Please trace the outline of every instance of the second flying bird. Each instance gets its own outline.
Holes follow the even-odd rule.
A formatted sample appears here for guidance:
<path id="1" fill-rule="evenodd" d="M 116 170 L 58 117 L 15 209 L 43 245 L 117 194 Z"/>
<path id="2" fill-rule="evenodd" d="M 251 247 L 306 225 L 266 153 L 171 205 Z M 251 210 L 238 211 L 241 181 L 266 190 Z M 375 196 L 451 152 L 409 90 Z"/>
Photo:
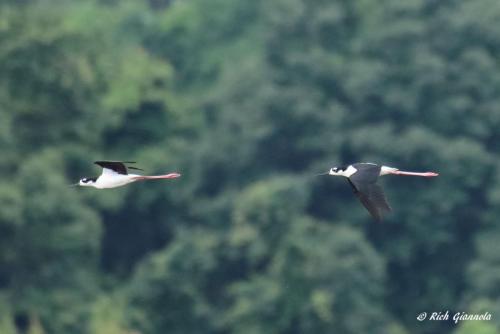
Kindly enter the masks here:
<path id="1" fill-rule="evenodd" d="M 401 171 L 396 168 L 386 166 L 382 166 L 371 163 L 355 163 L 351 165 L 343 167 L 332 167 L 329 172 L 324 173 L 319 175 L 327 175 L 342 176 L 346 177 L 355 194 L 376 221 L 381 221 L 383 213 L 392 211 L 386 199 L 382 188 L 376 183 L 379 176 L 391 174 L 396 175 L 403 175 L 429 177 L 434 177 L 440 174 L 433 172 L 413 172 Z"/>

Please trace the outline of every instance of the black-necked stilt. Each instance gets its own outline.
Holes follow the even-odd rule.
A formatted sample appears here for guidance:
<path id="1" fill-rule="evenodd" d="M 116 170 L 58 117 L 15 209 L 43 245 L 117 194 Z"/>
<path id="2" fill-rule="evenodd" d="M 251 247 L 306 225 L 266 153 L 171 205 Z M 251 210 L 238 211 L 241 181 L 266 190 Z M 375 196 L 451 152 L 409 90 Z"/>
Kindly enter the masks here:
<path id="1" fill-rule="evenodd" d="M 128 174 L 128 169 L 141 170 L 140 168 L 128 166 L 125 164 L 132 164 L 136 162 L 107 161 L 95 161 L 94 163 L 102 167 L 102 173 L 99 177 L 87 178 L 83 178 L 74 186 L 88 186 L 100 189 L 120 187 L 133 182 L 141 180 L 162 179 L 167 179 L 176 178 L 182 176 L 178 173 L 172 173 L 164 175 L 148 176 L 133 174 Z"/>
<path id="2" fill-rule="evenodd" d="M 361 202 L 376 221 L 381 221 L 383 213 L 392 211 L 386 199 L 382 189 L 376 182 L 379 176 L 391 174 L 398 175 L 406 175 L 428 177 L 434 177 L 440 174 L 433 172 L 413 172 L 401 171 L 396 168 L 369 163 L 355 163 L 345 167 L 333 167 L 328 172 L 318 175 L 329 175 L 342 176 L 346 177 L 354 192 Z"/>

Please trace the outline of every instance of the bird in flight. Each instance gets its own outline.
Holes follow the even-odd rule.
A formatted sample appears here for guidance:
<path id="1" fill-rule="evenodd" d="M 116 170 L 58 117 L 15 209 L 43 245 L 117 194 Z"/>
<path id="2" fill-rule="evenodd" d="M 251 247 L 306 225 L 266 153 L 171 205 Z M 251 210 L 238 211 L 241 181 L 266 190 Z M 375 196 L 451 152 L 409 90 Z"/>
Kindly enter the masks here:
<path id="1" fill-rule="evenodd" d="M 134 182 L 142 180 L 163 179 L 170 179 L 179 177 L 182 175 L 178 173 L 172 173 L 163 175 L 149 176 L 134 174 L 129 174 L 127 170 L 143 170 L 136 167 L 125 165 L 128 164 L 135 164 L 135 162 L 109 161 L 95 161 L 94 163 L 102 168 L 102 173 L 99 177 L 83 178 L 74 186 L 84 186 L 93 187 L 98 189 L 113 188 L 119 187 Z"/>
<path id="2" fill-rule="evenodd" d="M 342 176 L 346 177 L 355 194 L 371 215 L 377 221 L 381 221 L 384 214 L 392 210 L 388 203 L 384 194 L 382 187 L 376 183 L 379 176 L 388 175 L 403 175 L 427 177 L 434 177 L 440 174 L 433 172 L 415 172 L 401 171 L 396 168 L 369 163 L 355 163 L 350 165 L 342 167 L 333 167 L 327 172 L 318 175 L 323 175 Z"/>

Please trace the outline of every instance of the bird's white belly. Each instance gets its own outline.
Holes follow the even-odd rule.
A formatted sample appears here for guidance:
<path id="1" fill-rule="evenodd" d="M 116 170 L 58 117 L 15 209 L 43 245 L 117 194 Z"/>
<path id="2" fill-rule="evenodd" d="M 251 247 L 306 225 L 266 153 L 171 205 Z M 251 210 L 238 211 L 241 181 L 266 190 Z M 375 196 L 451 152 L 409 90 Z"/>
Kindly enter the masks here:
<path id="1" fill-rule="evenodd" d="M 131 177 L 133 175 L 128 175 L 114 174 L 116 175 L 108 176 L 102 176 L 97 179 L 95 185 L 96 188 L 101 189 L 110 188 L 114 188 L 122 186 L 135 181 L 136 180 Z"/>
<path id="2" fill-rule="evenodd" d="M 381 166 L 381 169 L 379 174 L 380 176 L 384 175 L 391 174 L 391 172 L 394 172 L 398 170 L 399 169 L 391 167 L 385 166 Z"/>

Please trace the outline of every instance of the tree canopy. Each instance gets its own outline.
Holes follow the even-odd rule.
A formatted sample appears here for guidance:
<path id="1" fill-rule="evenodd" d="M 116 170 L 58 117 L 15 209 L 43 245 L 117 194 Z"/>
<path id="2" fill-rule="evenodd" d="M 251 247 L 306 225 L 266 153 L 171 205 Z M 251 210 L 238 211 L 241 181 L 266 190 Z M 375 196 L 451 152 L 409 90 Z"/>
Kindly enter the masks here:
<path id="1" fill-rule="evenodd" d="M 0 302 L 0 333 L 40 334 L 287 333 L 455 333 L 499 333 L 500 235 L 500 158 L 497 151 L 500 140 L 500 27 L 500 5 L 497 1 L 301 0 L 152 0 L 148 1 L 0 0 Z M 390 176 L 381 180 L 394 211 L 380 225 L 372 221 L 343 179 L 313 176 L 331 167 L 365 160 L 409 170 L 437 170 L 441 176 L 431 180 Z M 149 174 L 180 171 L 182 178 L 169 182 L 140 183 L 108 191 L 67 187 L 80 178 L 100 173 L 93 160 L 134 160 Z M 494 314 L 490 322 L 417 321 L 418 313 L 443 311 Z"/>

